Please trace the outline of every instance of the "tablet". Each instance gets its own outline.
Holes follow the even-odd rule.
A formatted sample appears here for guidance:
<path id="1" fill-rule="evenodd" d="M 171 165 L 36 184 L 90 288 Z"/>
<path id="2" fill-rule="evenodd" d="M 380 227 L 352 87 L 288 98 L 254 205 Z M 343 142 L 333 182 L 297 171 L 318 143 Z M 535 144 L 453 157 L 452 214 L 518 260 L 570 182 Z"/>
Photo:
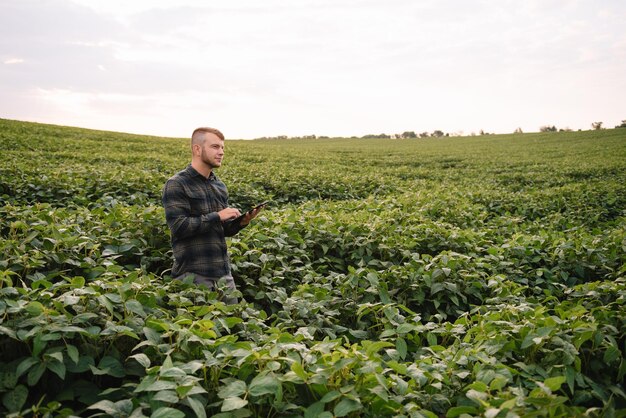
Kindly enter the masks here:
<path id="1" fill-rule="evenodd" d="M 263 207 L 267 205 L 270 201 L 269 200 L 261 203 L 255 206 L 251 209 L 230 221 L 226 221 L 228 222 L 232 222 L 238 224 L 242 221 L 245 216 L 255 210 Z"/>

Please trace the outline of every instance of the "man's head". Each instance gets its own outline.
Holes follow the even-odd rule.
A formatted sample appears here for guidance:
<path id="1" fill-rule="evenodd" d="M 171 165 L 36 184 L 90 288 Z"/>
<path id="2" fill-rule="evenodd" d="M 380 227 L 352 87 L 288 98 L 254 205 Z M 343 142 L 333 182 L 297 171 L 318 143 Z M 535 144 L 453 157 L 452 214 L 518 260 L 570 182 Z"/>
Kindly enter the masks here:
<path id="1" fill-rule="evenodd" d="M 224 135 L 218 130 L 214 128 L 202 127 L 195 129 L 191 139 L 192 157 L 192 166 L 201 173 L 207 175 L 214 168 L 220 167 L 224 154 Z"/>
<path id="2" fill-rule="evenodd" d="M 192 144 L 199 141 L 202 142 L 204 141 L 205 134 L 214 134 L 223 141 L 225 138 L 221 131 L 217 129 L 208 127 L 200 127 L 195 129 L 192 135 Z"/>

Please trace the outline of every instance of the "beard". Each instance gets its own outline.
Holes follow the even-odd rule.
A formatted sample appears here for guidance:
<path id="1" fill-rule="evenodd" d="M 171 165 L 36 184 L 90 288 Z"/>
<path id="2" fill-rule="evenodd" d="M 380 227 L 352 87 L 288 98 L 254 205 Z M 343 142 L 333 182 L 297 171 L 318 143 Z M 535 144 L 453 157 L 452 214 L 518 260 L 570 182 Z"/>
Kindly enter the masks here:
<path id="1" fill-rule="evenodd" d="M 220 167 L 222 162 L 218 161 L 217 161 L 216 157 L 211 158 L 211 156 L 206 153 L 204 149 L 202 149 L 201 158 L 202 162 L 208 165 L 211 169 Z"/>

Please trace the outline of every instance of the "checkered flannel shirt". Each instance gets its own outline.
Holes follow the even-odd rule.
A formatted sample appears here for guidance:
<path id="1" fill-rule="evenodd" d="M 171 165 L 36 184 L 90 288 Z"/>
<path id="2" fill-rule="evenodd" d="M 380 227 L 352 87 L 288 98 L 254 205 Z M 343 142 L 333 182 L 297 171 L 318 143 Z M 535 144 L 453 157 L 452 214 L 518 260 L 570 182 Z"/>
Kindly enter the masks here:
<path id="1" fill-rule="evenodd" d="M 225 237 L 234 235 L 244 227 L 237 225 L 231 225 L 221 222 L 217 212 L 228 207 L 228 193 L 225 184 L 217 178 L 213 172 L 206 178 L 190 166 L 171 177 L 164 186 L 162 198 L 167 224 L 171 232 L 171 242 L 173 250 L 174 262 L 171 274 L 173 278 L 185 273 L 194 273 L 209 277 L 218 278 L 230 274 L 230 264 Z"/>

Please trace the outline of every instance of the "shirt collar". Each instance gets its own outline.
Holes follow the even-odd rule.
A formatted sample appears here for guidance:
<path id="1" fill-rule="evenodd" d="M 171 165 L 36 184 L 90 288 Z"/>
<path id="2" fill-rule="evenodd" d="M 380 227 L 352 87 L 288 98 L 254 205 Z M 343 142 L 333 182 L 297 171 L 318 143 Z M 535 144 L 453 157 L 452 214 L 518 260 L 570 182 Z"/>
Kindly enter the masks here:
<path id="1" fill-rule="evenodd" d="M 212 181 L 216 179 L 216 176 L 213 171 L 211 171 L 208 178 L 206 178 L 196 170 L 195 170 L 191 164 L 189 164 L 186 170 L 189 175 L 193 177 L 194 176 L 199 176 L 209 181 Z"/>

